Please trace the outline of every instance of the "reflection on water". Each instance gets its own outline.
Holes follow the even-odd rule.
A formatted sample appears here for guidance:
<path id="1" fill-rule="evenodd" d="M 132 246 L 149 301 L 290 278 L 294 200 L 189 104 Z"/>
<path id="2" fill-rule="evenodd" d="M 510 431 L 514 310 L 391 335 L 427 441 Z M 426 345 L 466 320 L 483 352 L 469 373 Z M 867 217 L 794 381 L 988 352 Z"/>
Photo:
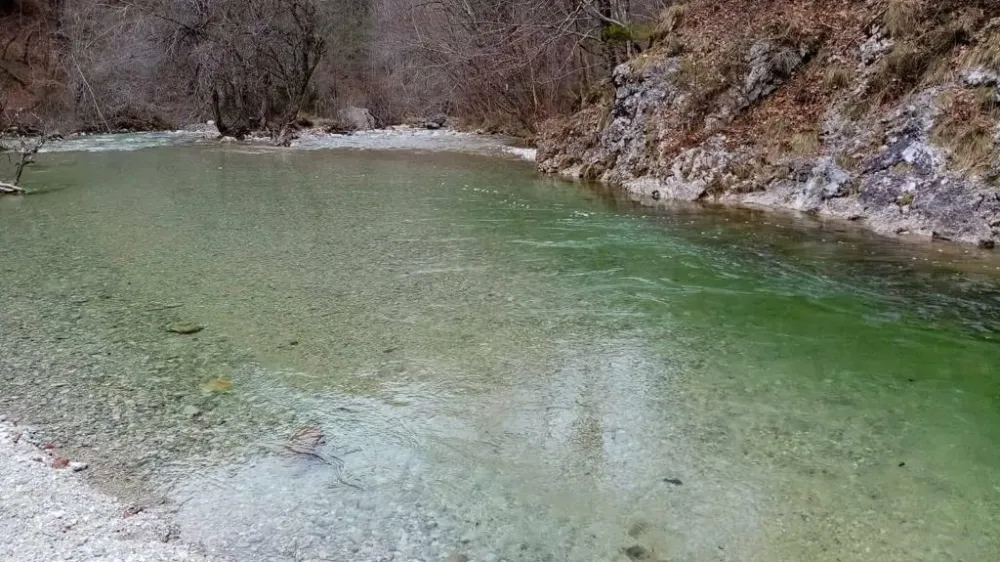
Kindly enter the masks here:
<path id="1" fill-rule="evenodd" d="M 378 559 L 397 554 L 442 560 L 452 551 L 464 551 L 476 559 L 611 559 L 637 542 L 665 556 L 740 549 L 758 530 L 759 485 L 721 459 L 697 455 L 675 412 L 683 407 L 672 403 L 669 369 L 632 355 L 641 344 L 616 340 L 603 349 L 568 349 L 551 375 L 473 397 L 422 385 L 393 389 L 375 399 L 325 395 L 299 395 L 274 387 L 273 377 L 257 371 L 238 380 L 252 393 L 294 401 L 330 437 L 321 453 L 344 462 L 325 464 L 312 457 L 252 456 L 249 461 L 195 475 L 174 490 L 175 497 L 188 499 L 182 510 L 191 536 L 208 544 L 244 543 L 266 558 Z M 286 534 L 292 528 L 301 540 L 259 541 L 263 537 Z M 219 512 L 236 514 L 238 523 L 215 516 Z"/>
<path id="2" fill-rule="evenodd" d="M 745 212 L 643 211 L 607 192 L 541 179 L 514 162 L 463 155 L 177 147 L 120 154 L 55 154 L 37 179 L 62 190 L 0 203 L 0 409 L 28 418 L 93 467 L 98 484 L 135 499 L 160 493 L 176 505 L 183 538 L 238 560 L 439 560 L 458 552 L 479 560 L 963 560 L 1000 552 L 1000 422 L 998 258 L 962 249 L 897 245 L 831 224 L 801 225 L 799 219 Z M 313 454 L 289 453 L 288 438 L 302 426 L 326 436 Z M 178 321 L 206 326 L 200 333 L 179 336 L 165 329 Z"/>

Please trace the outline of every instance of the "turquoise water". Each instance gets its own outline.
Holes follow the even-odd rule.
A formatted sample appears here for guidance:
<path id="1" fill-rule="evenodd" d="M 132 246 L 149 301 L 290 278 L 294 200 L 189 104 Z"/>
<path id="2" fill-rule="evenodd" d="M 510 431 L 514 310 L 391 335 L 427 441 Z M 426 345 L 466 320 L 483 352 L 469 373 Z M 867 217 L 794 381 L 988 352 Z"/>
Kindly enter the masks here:
<path id="1" fill-rule="evenodd" d="M 183 539 L 235 560 L 439 560 L 458 552 L 477 560 L 989 560 L 1000 551 L 1000 259 L 955 248 L 910 246 L 780 215 L 681 208 L 642 210 L 608 192 L 540 177 L 518 161 L 463 154 L 187 146 L 120 152 L 49 154 L 26 180 L 34 195 L 0 201 L 0 409 L 34 424 L 69 453 L 91 463 L 94 483 L 137 503 L 163 499 L 175 510 Z M 288 451 L 299 427 L 318 428 L 326 437 L 314 456 Z M 204 326 L 196 335 L 178 335 L 166 329 L 178 322 Z"/>

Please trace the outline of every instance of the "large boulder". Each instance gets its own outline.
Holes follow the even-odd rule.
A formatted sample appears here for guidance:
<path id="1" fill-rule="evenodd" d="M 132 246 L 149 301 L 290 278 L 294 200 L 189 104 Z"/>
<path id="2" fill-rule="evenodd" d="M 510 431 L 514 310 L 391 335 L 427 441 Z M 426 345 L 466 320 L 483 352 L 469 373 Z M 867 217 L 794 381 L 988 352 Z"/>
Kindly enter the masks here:
<path id="1" fill-rule="evenodd" d="M 342 109 L 338 113 L 338 117 L 343 124 L 357 130 L 370 130 L 378 128 L 378 122 L 368 109 L 357 107 L 347 107 Z"/>

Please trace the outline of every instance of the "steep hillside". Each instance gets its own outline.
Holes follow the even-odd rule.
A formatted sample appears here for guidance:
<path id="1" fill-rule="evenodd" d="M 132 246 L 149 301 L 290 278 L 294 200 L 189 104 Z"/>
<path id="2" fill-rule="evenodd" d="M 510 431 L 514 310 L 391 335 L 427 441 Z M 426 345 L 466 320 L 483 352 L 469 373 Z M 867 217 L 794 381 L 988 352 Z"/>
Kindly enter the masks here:
<path id="1" fill-rule="evenodd" d="M 588 105 L 573 117 L 548 123 L 539 140 L 539 167 L 545 171 L 615 183 L 646 204 L 668 199 L 698 200 L 787 208 L 857 221 L 879 232 L 947 239 L 992 247 L 1000 238 L 1000 2 L 993 0 L 685 0 L 664 11 L 652 48 L 615 70 L 612 80 L 590 96 Z"/>
<path id="2" fill-rule="evenodd" d="M 59 72 L 58 58 L 53 40 L 54 16 L 53 3 L 45 0 L 0 0 L 0 131 L 12 125 L 31 127 L 37 120 L 32 117 L 33 112 L 45 110 L 39 106 L 40 101 L 54 97 L 53 93 L 61 89 L 61 84 L 57 79 Z"/>

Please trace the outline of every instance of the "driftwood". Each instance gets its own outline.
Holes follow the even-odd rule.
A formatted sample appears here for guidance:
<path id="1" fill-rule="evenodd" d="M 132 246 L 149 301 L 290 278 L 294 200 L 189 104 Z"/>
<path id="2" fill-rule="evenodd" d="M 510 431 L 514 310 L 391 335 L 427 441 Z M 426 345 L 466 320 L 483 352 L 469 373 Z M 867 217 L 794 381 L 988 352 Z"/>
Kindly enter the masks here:
<path id="1" fill-rule="evenodd" d="M 0 182 L 0 194 L 23 194 L 24 190 L 18 186 L 8 183 Z"/>
<path id="2" fill-rule="evenodd" d="M 339 483 L 352 488 L 363 491 L 363 488 L 344 479 L 342 473 L 344 463 L 341 458 L 329 453 L 323 455 L 319 450 L 326 442 L 326 437 L 321 428 L 313 426 L 304 426 L 295 431 L 287 442 L 281 443 L 280 448 L 293 455 L 317 460 L 333 468 Z"/>

